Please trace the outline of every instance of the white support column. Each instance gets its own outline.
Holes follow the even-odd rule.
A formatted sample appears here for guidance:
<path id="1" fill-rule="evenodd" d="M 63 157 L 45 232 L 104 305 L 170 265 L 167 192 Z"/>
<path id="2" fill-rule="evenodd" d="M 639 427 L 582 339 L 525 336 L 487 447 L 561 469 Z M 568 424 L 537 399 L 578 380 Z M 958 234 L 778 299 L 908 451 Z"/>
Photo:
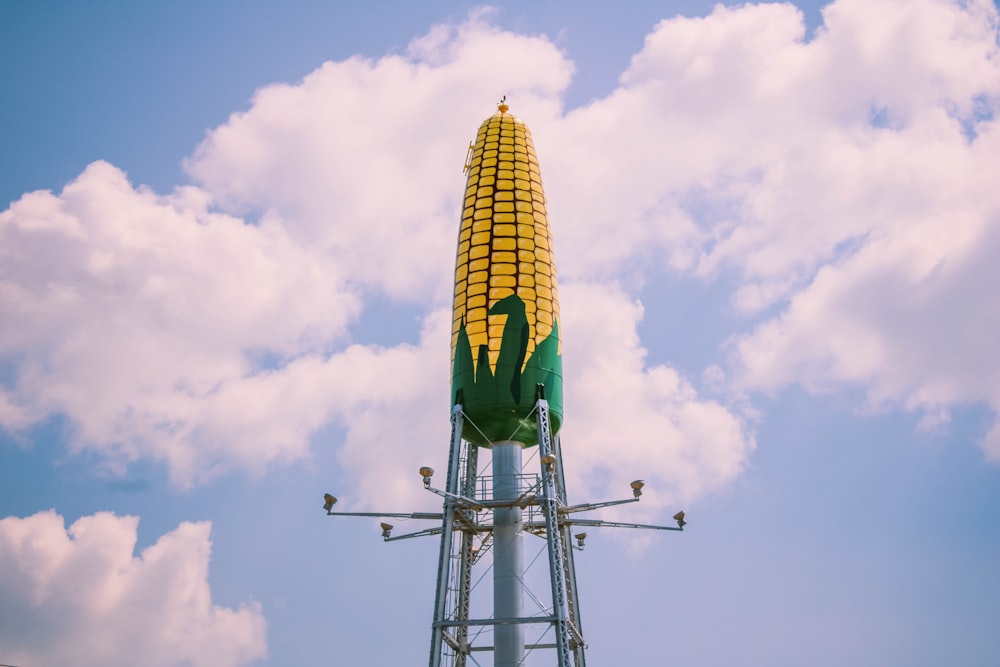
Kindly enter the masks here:
<path id="1" fill-rule="evenodd" d="M 493 537 L 494 543 L 494 615 L 496 619 L 519 619 L 522 613 L 523 583 L 522 510 L 518 507 L 495 508 Z M 521 492 L 520 486 L 523 444 L 515 441 L 492 442 L 493 496 L 494 501 L 511 501 L 517 499 Z M 496 624 L 494 635 L 494 667 L 520 667 L 524 657 L 524 640 L 523 627 L 520 623 Z"/>

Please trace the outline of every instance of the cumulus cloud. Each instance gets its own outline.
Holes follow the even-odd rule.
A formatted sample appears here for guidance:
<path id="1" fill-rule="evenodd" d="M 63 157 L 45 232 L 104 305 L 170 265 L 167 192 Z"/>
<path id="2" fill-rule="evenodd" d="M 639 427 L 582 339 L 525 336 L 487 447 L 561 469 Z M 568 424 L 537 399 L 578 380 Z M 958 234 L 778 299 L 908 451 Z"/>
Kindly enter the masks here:
<path id="1" fill-rule="evenodd" d="M 279 438 L 251 450 L 234 442 L 191 438 L 200 420 L 206 420 L 204 399 L 261 371 L 260 357 L 280 360 L 319 350 L 341 336 L 360 308 L 357 298 L 344 286 L 339 269 L 289 237 L 278 223 L 253 225 L 208 210 L 208 195 L 195 188 L 183 188 L 166 197 L 132 187 L 122 172 L 109 164 L 96 162 L 60 193 L 38 192 L 25 195 L 0 216 L 0 358 L 15 369 L 0 391 L 0 418 L 7 429 L 20 429 L 53 412 L 70 417 L 74 448 L 96 448 L 120 463 L 145 456 L 167 461 L 177 481 L 188 481 L 233 456 L 262 463 L 302 453 L 303 442 Z"/>
<path id="2" fill-rule="evenodd" d="M 352 472 L 358 495 L 412 504 L 428 497 L 413 481 L 413 470 L 424 462 L 444 466 L 448 433 L 448 311 L 430 311 L 419 344 L 388 347 L 343 343 L 344 328 L 357 316 L 361 297 L 378 293 L 434 304 L 450 289 L 464 146 L 501 92 L 517 100 L 517 112 L 545 123 L 561 114 L 559 99 L 573 68 L 547 38 L 516 35 L 490 26 L 487 14 L 476 14 L 462 24 L 436 27 L 398 56 L 324 64 L 297 85 L 275 85 L 259 90 L 250 108 L 211 133 L 186 164 L 198 184 L 164 198 L 130 185 L 120 170 L 96 163 L 60 194 L 27 194 L 0 218 L 11 256 L 53 257 L 28 268 L 12 262 L 3 279 L 10 314 L 21 319 L 17 338 L 0 342 L 16 366 L 16 381 L 4 391 L 0 417 L 12 429 L 56 411 L 70 416 L 76 448 L 92 447 L 116 462 L 147 456 L 166 461 L 175 480 L 184 486 L 232 465 L 260 472 L 267 464 L 304 457 L 313 434 L 328 424 L 341 424 L 345 434 L 337 459 Z M 671 369 L 646 369 L 634 329 L 639 315 L 623 292 L 601 293 L 601 298 L 629 334 L 621 342 L 605 341 L 623 363 L 616 371 L 634 390 L 657 384 L 643 412 L 631 416 L 637 429 L 659 430 L 668 421 L 669 466 L 692 454 L 680 440 L 695 429 L 671 407 L 661 420 L 654 407 L 674 401 L 689 411 L 700 405 L 690 386 Z M 664 474 L 674 491 L 686 496 L 732 477 L 749 442 L 733 415 L 720 411 L 736 459 L 706 454 L 704 471 L 694 461 Z M 596 404 L 606 392 L 599 382 L 567 386 L 567 399 Z M 587 351 L 578 357 L 585 377 L 594 362 Z M 581 433 L 593 433 L 586 416 L 578 415 Z M 563 312 L 581 311 L 569 301 Z M 580 463 L 580 480 L 591 465 Z M 573 224 L 561 225 L 571 239 Z"/>
<path id="3" fill-rule="evenodd" d="M 779 313 L 757 324 L 751 333 L 733 335 L 732 346 L 739 378 L 746 387 L 771 390 L 796 382 L 815 392 L 856 385 L 865 389 L 873 407 L 901 406 L 923 412 L 925 426 L 946 422 L 950 406 L 981 402 L 1000 412 L 1000 352 L 995 335 L 1000 319 L 995 293 L 1000 272 L 992 258 L 1000 247 L 1000 200 L 991 176 L 1000 170 L 998 129 L 994 117 L 1000 97 L 1000 51 L 997 47 L 997 14 L 992 2 L 861 3 L 841 0 L 824 9 L 825 26 L 811 42 L 800 47 L 802 68 L 798 83 L 784 92 L 789 105 L 817 94 L 827 102 L 813 115 L 800 108 L 798 125 L 789 126 L 787 140 L 767 142 L 772 155 L 755 178 L 744 180 L 734 227 L 706 248 L 698 266 L 701 271 L 735 265 L 745 278 L 733 301 L 746 314 L 777 306 Z M 988 436 L 983 443 L 989 457 L 998 458 Z"/>
<path id="4" fill-rule="evenodd" d="M 25 518 L 0 518 L 0 653 L 9 664 L 46 666 L 73 665 L 101 667 L 175 664 L 229 666 L 249 664 L 266 656 L 266 626 L 258 604 L 251 602 L 232 609 L 213 604 L 207 578 L 211 548 L 209 523 L 183 523 L 135 556 L 138 518 L 104 513 L 82 517 L 66 529 L 63 518 L 51 510 Z"/>
<path id="5" fill-rule="evenodd" d="M 644 279 L 649 264 L 661 264 L 711 281 L 721 276 L 737 281 L 731 302 L 750 331 L 733 331 L 730 375 L 748 389 L 776 390 L 795 382 L 817 392 L 851 385 L 866 388 L 873 404 L 923 410 L 926 423 L 946 421 L 950 405 L 982 402 L 996 410 L 1000 352 L 996 341 L 998 268 L 988 258 L 995 252 L 1000 209 L 992 175 L 998 172 L 996 114 L 1000 90 L 997 10 L 993 3 L 928 0 L 907 3 L 840 0 L 823 9 L 824 25 L 808 39 L 800 11 L 791 5 L 720 6 L 704 18 L 674 18 L 658 23 L 611 95 L 558 118 L 543 118 L 544 130 L 538 131 L 553 219 L 572 222 L 559 229 L 562 276 Z"/>
<path id="6" fill-rule="evenodd" d="M 811 283 L 796 294 L 785 311 L 734 342 L 745 385 L 770 391 L 795 381 L 813 391 L 824 392 L 846 385 L 866 387 L 871 406 L 884 407 L 898 403 L 925 414 L 925 424 L 945 422 L 950 405 L 984 403 L 1000 412 L 1000 354 L 995 333 L 1000 329 L 1000 307 L 995 296 L 1000 277 L 995 258 L 1000 250 L 1000 200 L 990 190 L 989 176 L 971 173 L 953 182 L 954 205 L 928 205 L 922 214 L 907 216 L 872 237 L 850 256 L 821 268 Z M 982 167 L 1000 168 L 995 157 L 1000 149 L 993 129 L 975 143 L 991 156 L 975 163 Z M 991 458 L 1000 459 L 987 438 L 985 450 Z M 945 198 L 941 193 L 928 198 Z M 961 161 L 944 163 L 960 166 Z"/>
<path id="7" fill-rule="evenodd" d="M 597 284 L 567 283 L 560 288 L 564 346 L 565 424 L 561 432 L 569 493 L 577 500 L 619 496 L 630 480 L 643 475 L 650 484 L 644 507 L 647 512 L 689 501 L 730 482 L 741 472 L 755 444 L 749 424 L 732 408 L 698 395 L 694 387 L 672 367 L 649 363 L 636 331 L 644 310 L 619 288 Z M 450 312 L 438 311 L 426 320 L 419 345 L 375 350 L 357 345 L 321 364 L 311 386 L 317 386 L 339 406 L 336 417 L 348 430 L 337 460 L 354 474 L 353 502 L 357 508 L 370 508 L 374 498 L 378 507 L 422 507 L 432 512 L 440 502 L 422 489 L 415 471 L 428 462 L 444 474 L 448 452 L 448 346 L 450 338 Z M 338 387 L 337 378 L 344 377 L 348 365 L 363 379 L 358 384 Z M 481 453 L 480 468 L 488 472 L 489 453 Z"/>
<path id="8" fill-rule="evenodd" d="M 266 218 L 279 214 L 292 235 L 326 249 L 353 280 L 372 290 L 425 302 L 449 295 L 448 267 L 453 264 L 454 241 L 463 182 L 461 172 L 466 148 L 482 118 L 490 113 L 490 102 L 505 94 L 518 100 L 518 109 L 526 113 L 557 107 L 559 93 L 568 85 L 573 66 L 546 38 L 517 35 L 490 26 L 487 14 L 477 13 L 458 26 L 442 25 L 412 43 L 403 55 L 391 55 L 375 60 L 356 58 L 323 64 L 300 83 L 268 86 L 258 91 L 249 110 L 233 115 L 224 125 L 212 131 L 187 162 L 187 171 L 223 205 L 235 211 L 254 211 Z"/>
<path id="9" fill-rule="evenodd" d="M 579 448 L 580 485 L 600 492 L 602 441 L 615 435 L 592 416 L 604 404 L 630 415 L 627 446 L 655 465 L 672 498 L 689 498 L 734 477 L 754 443 L 739 411 L 702 398 L 688 380 L 662 361 L 649 362 L 634 330 L 642 311 L 629 292 L 651 276 L 650 267 L 736 282 L 733 307 L 747 319 L 733 335 L 725 374 L 747 389 L 776 390 L 795 382 L 817 391 L 853 384 L 866 388 L 874 403 L 920 409 L 939 422 L 957 402 L 980 402 L 998 408 L 995 286 L 1000 278 L 988 258 L 997 245 L 998 202 L 988 175 L 997 173 L 997 11 L 990 2 L 838 0 L 824 10 L 824 27 L 807 37 L 801 14 L 791 5 L 718 6 L 708 17 L 665 19 L 654 28 L 611 95 L 565 113 L 560 103 L 573 65 L 546 37 L 516 35 L 490 25 L 488 13 L 433 29 L 398 55 L 326 63 L 297 83 L 263 87 L 248 108 L 211 132 L 185 165 L 196 184 L 163 197 L 134 186 L 112 165 L 95 164 L 59 194 L 31 192 L 0 216 L 0 339 L 0 424 L 17 430 L 55 412 L 69 416 L 74 447 L 99 449 L 111 462 L 150 457 L 165 461 L 178 484 L 189 484 L 232 465 L 255 471 L 307 455 L 313 434 L 332 422 L 347 429 L 339 461 L 356 472 L 360 491 L 378 483 L 385 454 L 403 452 L 407 467 L 441 459 L 447 435 L 447 381 L 447 316 L 434 309 L 449 298 L 464 147 L 493 100 L 505 92 L 535 133 L 562 279 L 567 357 L 567 446 Z M 429 307 L 419 344 L 384 347 L 348 342 L 345 333 L 369 297 L 412 300 Z M 605 319 L 574 303 L 574 290 L 608 311 Z"/>
<path id="10" fill-rule="evenodd" d="M 435 285 L 447 284 L 453 259 L 456 216 L 462 179 L 455 167 L 460 151 L 489 107 L 482 105 L 503 90 L 536 131 L 545 175 L 561 173 L 574 192 L 590 191 L 589 206 L 603 197 L 613 205 L 632 200 L 631 191 L 616 191 L 634 170 L 607 176 L 576 164 L 578 139 L 558 130 L 561 109 L 559 99 L 573 68 L 545 37 L 526 37 L 498 30 L 478 14 L 459 26 L 439 26 L 411 45 L 404 55 L 325 64 L 297 85 L 272 86 L 259 91 L 251 108 L 211 133 L 187 164 L 188 171 L 227 208 L 280 216 L 294 235 L 320 245 L 364 287 L 411 298 Z M 447 456 L 447 412 L 428 411 L 428 396 L 447 396 L 447 336 L 444 316 L 429 318 L 420 345 L 379 351 L 356 346 L 327 360 L 302 361 L 316 373 L 307 385 L 320 388 L 336 407 L 329 413 L 348 428 L 339 461 L 357 473 L 359 491 L 387 488 L 400 501 L 412 501 L 412 467 Z M 600 293 L 629 335 L 620 341 L 605 340 L 623 364 L 598 370 L 589 349 L 574 361 L 593 375 L 612 369 L 631 390 L 649 390 L 641 412 L 630 416 L 635 429 L 665 433 L 658 443 L 672 454 L 654 457 L 670 491 L 687 497 L 733 477 L 747 454 L 749 439 L 738 419 L 720 405 L 699 402 L 690 385 L 671 368 L 646 369 L 634 328 L 640 316 L 623 292 Z M 604 238 L 591 246 L 604 249 L 626 238 L 631 250 L 642 241 L 616 227 L 627 220 L 604 218 L 601 207 L 593 206 L 584 216 L 570 216 L 557 229 L 561 263 L 576 250 L 577 227 L 598 227 Z M 701 462 L 682 440 L 697 430 L 699 408 L 722 419 Z M 331 378 L 363 376 L 394 385 L 396 397 L 354 388 L 351 396 L 339 396 Z M 599 405 L 608 392 L 596 381 L 567 384 L 567 400 Z M 577 416 L 580 434 L 599 433 L 598 417 L 584 409 Z M 601 169 L 611 172 L 627 158 L 628 148 L 614 145 Z M 675 206 L 661 233 L 668 241 L 680 237 L 669 224 L 683 216 Z M 587 477 L 594 461 L 578 462 L 579 481 Z M 595 449 L 593 437 L 585 435 L 576 448 Z M 343 363 L 356 369 L 346 373 L 332 370 Z M 418 369 L 395 378 L 391 369 Z M 564 302 L 564 313 L 585 310 Z M 581 328 L 596 324 L 581 316 Z M 387 485 L 387 474 L 400 483 Z M 590 334 L 577 330 L 582 341 Z"/>
<path id="11" fill-rule="evenodd" d="M 734 479 L 741 472 L 755 443 L 746 422 L 729 407 L 700 396 L 693 386 L 675 369 L 662 364 L 649 364 L 636 329 L 643 315 L 643 307 L 619 289 L 603 284 L 575 283 L 562 287 L 565 349 L 566 422 L 561 435 L 569 492 L 595 498 L 620 496 L 630 480 L 643 476 L 649 485 L 645 506 L 658 508 L 692 500 Z"/>
<path id="12" fill-rule="evenodd" d="M 708 17 L 666 19 L 655 27 L 613 93 L 559 119 L 539 118 L 545 128 L 539 140 L 553 217 L 573 222 L 562 236 L 564 275 L 590 274 L 599 269 L 613 273 L 654 250 L 672 265 L 709 278 L 730 267 L 739 271 L 747 285 L 736 301 L 748 313 L 770 306 L 799 287 L 846 242 L 866 235 L 873 215 L 862 215 L 863 208 L 881 205 L 884 211 L 918 204 L 878 195 L 887 175 L 895 192 L 906 191 L 905 173 L 892 178 L 892 165 L 870 160 L 870 150 L 884 131 L 943 112 L 958 131 L 978 121 L 984 98 L 998 94 L 995 11 L 989 2 L 956 3 L 936 0 L 909 3 L 840 1 L 825 8 L 826 26 L 808 42 L 801 13 L 790 3 L 718 7 Z M 872 127 L 873 118 L 891 127 Z"/>
<path id="13" fill-rule="evenodd" d="M 422 504 L 432 510 L 440 505 L 423 489 L 415 470 L 428 463 L 443 471 L 447 461 L 449 430 L 449 355 L 451 311 L 437 310 L 426 316 L 419 343 L 388 347 L 355 344 L 328 356 L 304 356 L 265 376 L 245 378 L 208 399 L 205 411 L 218 417 L 204 437 L 236 442 L 282 439 L 285 430 L 292 430 L 294 439 L 306 442 L 312 432 L 329 423 L 343 427 L 344 437 L 336 456 L 340 464 L 351 473 L 352 485 L 342 497 L 347 506 L 362 507 L 362 503 L 377 498 L 383 511 L 386 504 L 405 508 Z"/>

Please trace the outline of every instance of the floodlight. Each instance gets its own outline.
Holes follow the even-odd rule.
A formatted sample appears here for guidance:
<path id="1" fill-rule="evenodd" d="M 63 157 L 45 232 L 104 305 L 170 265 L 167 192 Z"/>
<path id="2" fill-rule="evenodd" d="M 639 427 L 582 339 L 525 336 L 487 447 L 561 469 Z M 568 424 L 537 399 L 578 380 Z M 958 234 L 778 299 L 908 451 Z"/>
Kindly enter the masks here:
<path id="1" fill-rule="evenodd" d="M 549 472 L 551 472 L 557 460 L 555 456 L 551 454 L 547 454 L 541 458 L 541 462 Z"/>
<path id="2" fill-rule="evenodd" d="M 330 512 L 333 506 L 333 505 L 337 503 L 337 498 L 327 492 L 324 496 L 325 502 L 323 506 L 324 510 Z"/>
<path id="3" fill-rule="evenodd" d="M 391 530 L 393 529 L 393 525 L 383 522 L 379 524 L 382 530 L 382 535 L 383 539 L 389 539 Z"/>
<path id="4" fill-rule="evenodd" d="M 681 511 L 673 516 L 673 519 L 677 521 L 679 528 L 683 529 L 684 525 L 686 525 L 685 516 L 685 511 Z"/>
<path id="5" fill-rule="evenodd" d="M 431 479 L 435 471 L 430 467 L 424 466 L 419 469 L 419 474 L 422 476 L 424 485 L 426 487 L 430 487 Z"/>
<path id="6" fill-rule="evenodd" d="M 634 480 L 629 484 L 633 491 L 634 498 L 638 499 L 642 494 L 642 490 L 644 486 L 644 480 Z"/>
<path id="7" fill-rule="evenodd" d="M 587 533 L 583 532 L 584 533 L 579 533 L 574 536 L 577 541 L 579 549 L 583 549 L 585 545 L 584 542 L 587 537 Z"/>

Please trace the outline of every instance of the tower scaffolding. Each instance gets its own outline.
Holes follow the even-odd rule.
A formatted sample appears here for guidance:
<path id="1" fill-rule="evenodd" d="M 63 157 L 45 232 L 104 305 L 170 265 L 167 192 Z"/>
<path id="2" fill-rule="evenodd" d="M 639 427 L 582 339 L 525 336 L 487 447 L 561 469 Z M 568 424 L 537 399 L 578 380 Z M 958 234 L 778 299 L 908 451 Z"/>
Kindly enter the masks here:
<path id="1" fill-rule="evenodd" d="M 683 511 L 674 515 L 677 526 L 668 526 L 578 518 L 577 513 L 639 501 L 645 483 L 641 479 L 631 482 L 632 498 L 569 506 L 567 500 L 560 437 L 551 437 L 544 388 L 539 386 L 534 415 L 539 434 L 538 472 L 526 472 L 526 468 L 501 467 L 500 474 L 516 478 L 513 494 L 508 487 L 498 498 L 494 479 L 478 474 L 478 448 L 461 437 L 465 417 L 461 404 L 453 407 L 451 445 L 445 489 L 432 486 L 433 469 L 424 467 L 419 470 L 427 490 L 443 498 L 442 513 L 333 512 L 336 497 L 325 495 L 327 515 L 438 520 L 438 526 L 401 535 L 392 535 L 393 525 L 382 522 L 383 539 L 387 542 L 431 535 L 441 535 L 429 662 L 429 667 L 463 667 L 483 664 L 475 656 L 485 652 L 493 653 L 495 667 L 524 664 L 525 657 L 536 651 L 554 651 L 558 667 L 586 667 L 586 643 L 582 627 L 574 552 L 583 550 L 586 533 L 572 534 L 574 527 L 614 527 L 682 532 L 686 523 Z M 549 578 L 549 605 L 544 614 L 524 615 L 520 612 L 479 618 L 471 617 L 474 572 L 490 551 L 496 587 L 497 561 L 522 564 L 520 544 L 516 554 L 497 551 L 497 512 L 525 513 L 514 532 L 532 534 L 544 539 Z M 501 577 L 502 594 L 521 603 L 517 591 L 524 585 L 523 569 L 511 581 Z M 544 626 L 543 638 L 551 635 L 551 641 L 524 642 L 524 629 L 533 626 Z M 500 643 L 496 636 L 500 628 L 508 631 Z M 492 478 L 498 477 L 495 465 Z"/>

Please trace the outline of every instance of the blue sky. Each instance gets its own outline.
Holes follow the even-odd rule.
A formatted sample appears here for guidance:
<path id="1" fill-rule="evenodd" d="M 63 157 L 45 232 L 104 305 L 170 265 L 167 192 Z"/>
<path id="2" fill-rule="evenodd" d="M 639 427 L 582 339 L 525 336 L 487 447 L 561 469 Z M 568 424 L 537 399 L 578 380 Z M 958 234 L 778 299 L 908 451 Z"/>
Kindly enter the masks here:
<path id="1" fill-rule="evenodd" d="M 995 665 L 1000 656 L 1000 305 L 998 164 L 1000 63 L 995 2 L 840 0 L 831 4 L 713 6 L 709 3 L 506 3 L 489 11 L 468 3 L 397 3 L 374 9 L 360 3 L 4 3 L 0 20 L 0 393 L 0 664 L 219 665 L 420 664 L 427 652 L 437 551 L 434 540 L 381 544 L 376 520 L 330 520 L 319 508 L 325 490 L 355 509 L 432 509 L 416 466 L 446 467 L 448 304 L 465 146 L 501 94 L 532 130 L 546 186 L 560 272 L 567 390 L 564 446 L 570 495 L 576 502 L 622 496 L 635 476 L 649 483 L 642 503 L 617 510 L 616 518 L 663 522 L 683 507 L 690 522 L 684 535 L 593 531 L 576 563 L 592 664 L 675 662 L 694 665 Z"/>

